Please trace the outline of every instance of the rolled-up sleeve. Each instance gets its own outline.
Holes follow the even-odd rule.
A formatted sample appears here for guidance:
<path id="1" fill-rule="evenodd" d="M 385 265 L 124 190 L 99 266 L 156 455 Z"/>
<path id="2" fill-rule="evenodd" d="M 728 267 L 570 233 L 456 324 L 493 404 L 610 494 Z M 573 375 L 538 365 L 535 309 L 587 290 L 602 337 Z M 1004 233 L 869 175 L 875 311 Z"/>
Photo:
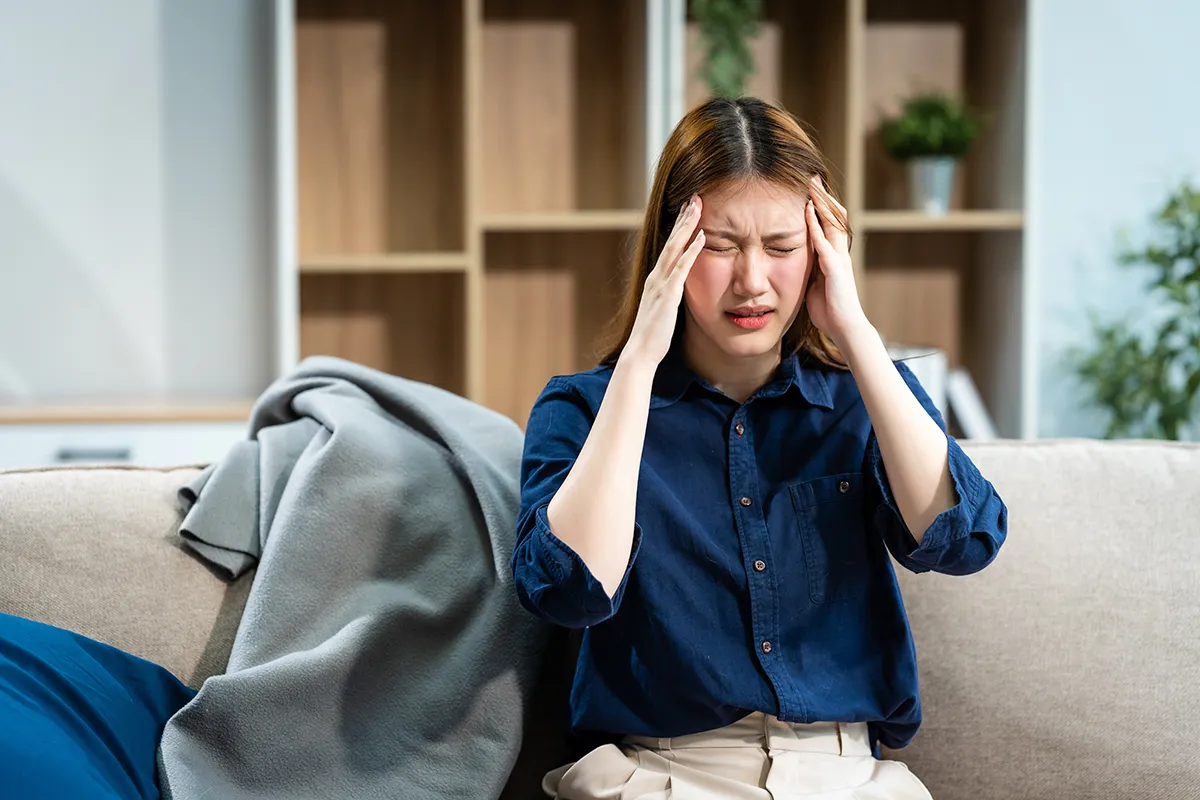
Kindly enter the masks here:
<path id="1" fill-rule="evenodd" d="M 947 574 L 962 575 L 978 572 L 994 559 L 1007 536 L 1007 508 L 994 487 L 980 472 L 955 439 L 948 435 L 948 463 L 956 495 L 955 505 L 939 514 L 924 533 L 919 544 L 904 521 L 892 492 L 876 436 L 872 429 L 867 442 L 864 470 L 871 477 L 867 513 L 893 555 L 906 568 L 914 572 L 934 571 Z M 945 433 L 946 427 L 942 416 L 909 368 L 902 363 L 897 363 L 897 368 L 921 404 Z"/>
<path id="2" fill-rule="evenodd" d="M 641 543 L 641 530 L 635 525 L 629 562 L 617 591 L 611 597 L 576 552 L 551 531 L 547 516 L 549 503 L 569 473 L 587 438 L 594 416 L 583 396 L 561 377 L 551 381 L 535 403 L 527 424 L 521 474 L 521 505 L 512 560 L 513 578 L 519 600 L 526 609 L 548 622 L 568 628 L 583 628 L 608 620 L 618 609 Z"/>

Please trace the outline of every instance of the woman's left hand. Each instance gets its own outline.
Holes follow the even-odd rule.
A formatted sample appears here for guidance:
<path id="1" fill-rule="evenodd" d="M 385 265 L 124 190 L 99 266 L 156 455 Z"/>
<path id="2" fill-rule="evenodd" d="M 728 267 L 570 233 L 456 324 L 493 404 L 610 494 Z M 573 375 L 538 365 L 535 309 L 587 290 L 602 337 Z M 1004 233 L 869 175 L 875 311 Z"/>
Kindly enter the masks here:
<path id="1" fill-rule="evenodd" d="M 861 305 L 854 278 L 854 272 L 848 249 L 847 233 L 836 226 L 830 204 L 837 206 L 844 218 L 846 211 L 824 188 L 819 177 L 814 177 L 809 201 L 805 207 L 808 236 L 813 245 L 816 262 L 813 266 L 813 279 L 806 294 L 808 312 L 815 326 L 833 340 L 843 350 L 849 338 L 871 327 Z"/>

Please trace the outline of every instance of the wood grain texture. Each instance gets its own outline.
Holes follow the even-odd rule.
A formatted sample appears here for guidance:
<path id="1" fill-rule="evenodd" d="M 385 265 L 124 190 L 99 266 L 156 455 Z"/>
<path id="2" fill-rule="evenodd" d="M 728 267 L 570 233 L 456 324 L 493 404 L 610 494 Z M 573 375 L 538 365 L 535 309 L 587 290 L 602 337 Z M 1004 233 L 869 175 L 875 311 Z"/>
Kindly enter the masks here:
<path id="1" fill-rule="evenodd" d="M 644 132 L 644 92 L 645 0 L 484 0 L 484 39 L 504 26 L 566 25 L 572 33 L 572 64 L 561 64 L 557 69 L 571 76 L 574 85 L 570 95 L 571 135 L 575 139 L 568 160 L 548 159 L 538 169 L 568 170 L 575 178 L 571 209 L 635 209 L 644 203 L 646 178 L 643 152 Z M 519 97 L 527 91 L 522 85 L 492 83 L 484 69 L 485 94 L 497 93 L 483 102 L 521 104 Z M 561 124 L 559 116 L 526 116 L 522 121 L 523 135 L 529 135 L 539 125 Z M 487 188 L 493 165 L 484 157 L 485 196 L 493 190 Z M 484 124 L 485 152 L 489 150 L 486 140 L 491 134 Z M 488 204 L 491 210 L 509 211 Z M 541 76 L 538 81 L 549 80 L 551 76 Z"/>
<path id="2" fill-rule="evenodd" d="M 433 384 L 462 395 L 464 391 L 464 296 L 462 275 L 434 274 L 397 275 L 304 275 L 301 280 L 301 309 L 300 332 L 302 356 L 333 355 L 411 379 Z"/>
<path id="3" fill-rule="evenodd" d="M 384 252 L 387 248 L 387 166 L 385 89 L 386 30 L 380 21 L 301 21 L 296 25 L 296 71 L 299 249 L 302 256 L 333 252 Z"/>
<path id="4" fill-rule="evenodd" d="M 572 276 L 574 313 L 573 362 L 575 370 L 595 367 L 599 356 L 599 339 L 606 330 L 617 308 L 635 235 L 628 232 L 584 231 L 583 232 L 489 233 L 485 239 L 488 273 L 529 271 L 557 274 L 565 271 Z M 520 368 L 521 353 L 510 354 L 508 361 L 488 362 L 489 373 L 494 369 L 504 372 Z M 498 334 L 489 330 L 489 337 Z"/>
<path id="5" fill-rule="evenodd" d="M 865 231 L 905 231 L 920 232 L 986 230 L 1020 230 L 1024 224 L 1024 212 L 1013 210 L 956 210 L 940 216 L 933 216 L 917 211 L 868 211 L 859 216 L 858 229 Z"/>
<path id="6" fill-rule="evenodd" d="M 482 211 L 486 213 L 564 212 L 575 208 L 577 175 L 575 93 L 578 89 L 575 74 L 575 27 L 564 21 L 501 21 L 486 23 L 482 35 L 483 89 L 482 94 L 483 170 Z"/>
<path id="7" fill-rule="evenodd" d="M 864 307 L 872 322 L 886 340 L 898 344 L 940 349 L 945 352 L 951 366 L 957 365 L 961 357 L 961 340 L 959 328 L 960 288 L 959 272 L 952 267 L 874 267 L 866 273 Z"/>
<path id="8" fill-rule="evenodd" d="M 535 269 L 516 271 L 491 271 L 486 278 L 486 352 L 487 376 L 484 402 L 487 406 L 508 416 L 524 428 L 534 401 L 551 376 L 576 372 L 576 296 L 574 275 L 568 270 Z"/>
<path id="9" fill-rule="evenodd" d="M 459 3 L 387 2 L 383 0 L 299 0 L 297 7 L 297 63 L 299 234 L 301 254 L 439 250 L 464 250 L 463 53 L 462 9 Z"/>

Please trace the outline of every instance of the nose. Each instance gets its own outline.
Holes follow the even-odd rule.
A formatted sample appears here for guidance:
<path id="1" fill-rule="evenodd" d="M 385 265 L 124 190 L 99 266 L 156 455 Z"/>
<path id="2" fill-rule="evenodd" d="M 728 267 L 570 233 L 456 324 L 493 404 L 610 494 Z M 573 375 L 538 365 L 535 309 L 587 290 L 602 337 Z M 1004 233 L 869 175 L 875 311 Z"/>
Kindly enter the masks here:
<path id="1" fill-rule="evenodd" d="M 733 289 L 737 295 L 748 298 L 758 297 L 766 293 L 768 288 L 768 278 L 769 264 L 767 255 L 759 248 L 748 248 L 739 254 L 735 268 Z"/>

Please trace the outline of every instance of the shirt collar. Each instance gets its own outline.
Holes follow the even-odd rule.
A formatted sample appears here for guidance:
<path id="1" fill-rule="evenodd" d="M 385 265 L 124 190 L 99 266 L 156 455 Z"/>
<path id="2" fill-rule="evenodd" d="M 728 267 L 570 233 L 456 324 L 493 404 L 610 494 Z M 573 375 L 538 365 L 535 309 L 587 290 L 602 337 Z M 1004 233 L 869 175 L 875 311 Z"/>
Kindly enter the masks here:
<path id="1" fill-rule="evenodd" d="M 828 409 L 834 408 L 826 380 L 821 370 L 801 367 L 799 355 L 794 354 L 783 359 L 772 379 L 755 393 L 754 397 L 777 397 L 794 388 L 809 404 Z M 678 402 L 692 385 L 696 385 L 709 391 L 717 391 L 687 365 L 678 346 L 673 346 L 656 371 L 651 400 L 651 408 L 659 408 Z"/>

